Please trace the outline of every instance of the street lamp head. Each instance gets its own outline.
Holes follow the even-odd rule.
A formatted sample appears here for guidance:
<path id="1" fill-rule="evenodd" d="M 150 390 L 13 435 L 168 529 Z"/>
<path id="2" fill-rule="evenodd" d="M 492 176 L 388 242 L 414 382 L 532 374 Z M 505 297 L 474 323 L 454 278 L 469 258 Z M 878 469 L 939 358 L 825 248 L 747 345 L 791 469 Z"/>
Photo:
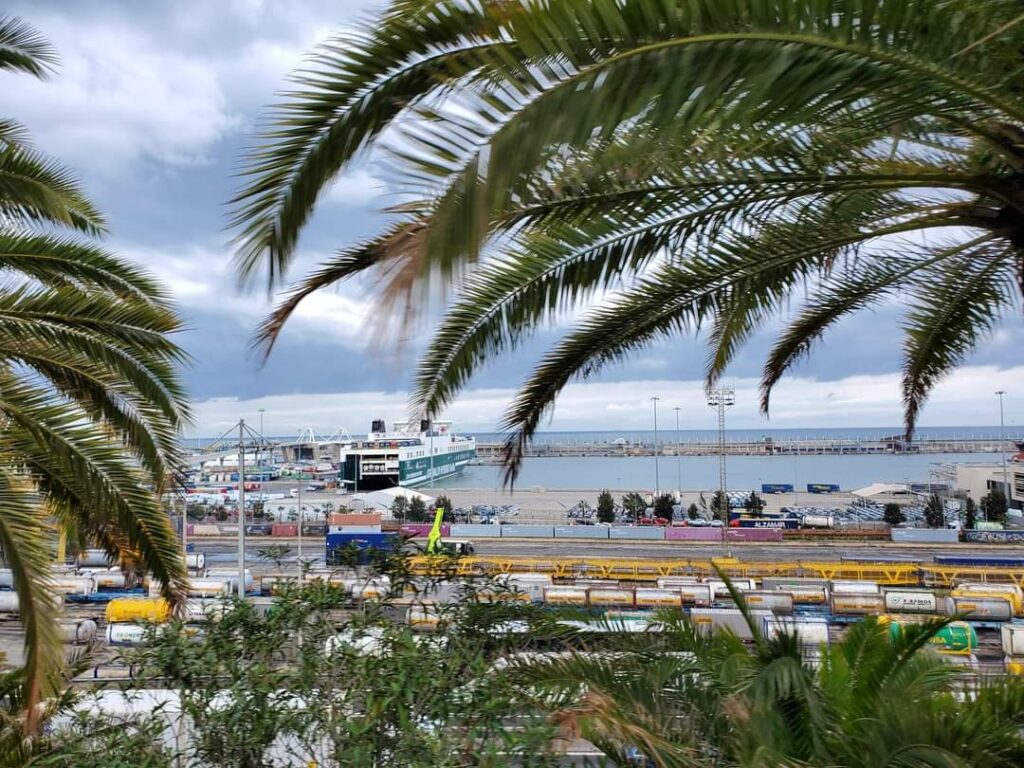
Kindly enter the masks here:
<path id="1" fill-rule="evenodd" d="M 1001 397 L 1006 394 L 1006 391 L 1004 390 L 999 390 L 995 392 L 996 395 Z"/>

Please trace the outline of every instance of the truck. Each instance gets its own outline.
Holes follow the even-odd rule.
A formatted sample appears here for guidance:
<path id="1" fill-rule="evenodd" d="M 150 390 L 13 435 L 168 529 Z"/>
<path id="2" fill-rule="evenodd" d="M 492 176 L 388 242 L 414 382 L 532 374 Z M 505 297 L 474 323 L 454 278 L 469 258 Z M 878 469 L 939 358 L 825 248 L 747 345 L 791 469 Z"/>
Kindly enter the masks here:
<path id="1" fill-rule="evenodd" d="M 763 494 L 769 494 L 792 493 L 794 490 L 794 484 L 778 483 L 766 483 L 761 485 L 761 490 Z"/>
<path id="2" fill-rule="evenodd" d="M 806 488 L 807 492 L 815 494 L 836 493 L 840 492 L 840 487 L 838 484 L 824 483 L 807 483 Z"/>

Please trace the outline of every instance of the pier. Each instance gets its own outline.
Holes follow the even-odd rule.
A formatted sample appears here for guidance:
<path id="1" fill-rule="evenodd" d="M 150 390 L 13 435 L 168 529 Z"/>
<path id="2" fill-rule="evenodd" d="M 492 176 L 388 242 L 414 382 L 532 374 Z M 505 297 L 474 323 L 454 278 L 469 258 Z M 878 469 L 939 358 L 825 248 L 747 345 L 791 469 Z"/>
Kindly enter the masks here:
<path id="1" fill-rule="evenodd" d="M 727 455 L 765 456 L 826 455 L 937 454 L 957 453 L 966 454 L 1015 454 L 1020 438 L 1001 440 L 999 436 L 931 437 L 908 441 L 903 436 L 895 435 L 881 439 L 821 438 L 780 439 L 767 437 L 759 440 L 730 440 L 725 443 L 724 450 Z M 717 455 L 721 447 L 715 440 L 642 442 L 616 441 L 599 441 L 537 442 L 527 446 L 525 456 L 533 458 L 604 457 L 698 456 Z M 502 460 L 503 444 L 499 442 L 477 442 L 477 456 L 481 462 L 496 462 Z"/>

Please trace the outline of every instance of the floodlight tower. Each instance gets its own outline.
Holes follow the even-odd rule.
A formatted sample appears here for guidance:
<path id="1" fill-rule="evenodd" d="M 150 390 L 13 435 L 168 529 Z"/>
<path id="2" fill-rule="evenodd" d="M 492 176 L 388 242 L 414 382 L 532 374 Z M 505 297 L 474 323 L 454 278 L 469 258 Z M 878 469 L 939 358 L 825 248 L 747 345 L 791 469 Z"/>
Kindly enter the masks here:
<path id="1" fill-rule="evenodd" d="M 709 390 L 707 394 L 707 404 L 717 410 L 718 422 L 719 462 L 719 489 L 721 494 L 720 499 L 724 503 L 727 499 L 727 488 L 725 442 L 725 410 L 735 404 L 735 388 L 730 386 Z M 728 524 L 728 518 L 723 523 Z"/>

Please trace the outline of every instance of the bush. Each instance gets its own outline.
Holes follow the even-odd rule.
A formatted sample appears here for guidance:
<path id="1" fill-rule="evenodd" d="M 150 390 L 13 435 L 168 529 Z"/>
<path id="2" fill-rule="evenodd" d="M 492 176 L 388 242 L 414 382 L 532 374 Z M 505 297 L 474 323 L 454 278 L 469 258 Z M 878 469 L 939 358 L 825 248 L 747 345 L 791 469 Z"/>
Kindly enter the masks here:
<path id="1" fill-rule="evenodd" d="M 940 528 L 945 527 L 946 523 L 944 504 L 937 494 L 932 494 L 929 499 L 925 507 L 924 514 L 926 525 L 930 528 Z"/>

